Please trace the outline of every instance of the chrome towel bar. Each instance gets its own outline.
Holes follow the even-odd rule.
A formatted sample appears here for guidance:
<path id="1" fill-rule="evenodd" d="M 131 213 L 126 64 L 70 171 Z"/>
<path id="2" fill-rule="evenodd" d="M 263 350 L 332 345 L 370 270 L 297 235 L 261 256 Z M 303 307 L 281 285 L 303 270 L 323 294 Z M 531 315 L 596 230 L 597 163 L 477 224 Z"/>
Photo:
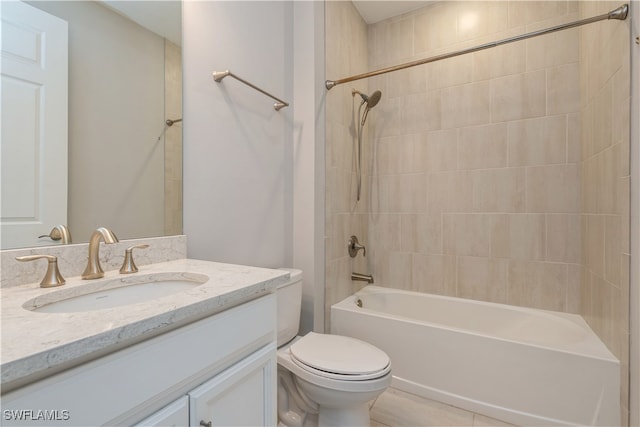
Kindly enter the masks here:
<path id="1" fill-rule="evenodd" d="M 290 104 L 278 98 L 262 89 L 243 79 L 234 74 L 228 70 L 223 71 L 213 71 L 213 78 L 215 82 L 221 82 L 224 78 L 228 76 L 232 77 L 250 87 L 268 96 L 278 102 L 273 105 L 275 110 L 278 111 L 283 108 L 288 106 Z"/>

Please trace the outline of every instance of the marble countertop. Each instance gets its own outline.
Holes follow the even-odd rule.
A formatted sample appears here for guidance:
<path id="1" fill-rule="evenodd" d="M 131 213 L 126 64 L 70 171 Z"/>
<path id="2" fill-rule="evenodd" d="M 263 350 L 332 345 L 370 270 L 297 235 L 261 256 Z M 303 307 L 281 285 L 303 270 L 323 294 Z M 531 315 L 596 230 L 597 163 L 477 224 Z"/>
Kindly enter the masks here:
<path id="1" fill-rule="evenodd" d="M 290 274 L 286 271 L 187 259 L 141 266 L 138 273 L 121 275 L 117 270 L 106 272 L 103 279 L 83 280 L 79 277 L 68 278 L 64 286 L 46 289 L 39 287 L 39 282 L 2 289 L 1 308 L 2 341 L 0 354 L 1 384 L 3 393 L 61 371 L 174 329 L 274 291 L 277 285 L 285 282 Z M 116 281 L 131 282 L 138 275 L 175 273 L 185 272 L 206 275 L 210 279 L 201 285 L 149 301 L 98 310 L 66 313 L 47 313 L 30 311 L 22 306 L 33 299 L 44 301 L 54 293 L 63 290 L 69 295 L 82 294 L 87 286 L 96 287 Z"/>

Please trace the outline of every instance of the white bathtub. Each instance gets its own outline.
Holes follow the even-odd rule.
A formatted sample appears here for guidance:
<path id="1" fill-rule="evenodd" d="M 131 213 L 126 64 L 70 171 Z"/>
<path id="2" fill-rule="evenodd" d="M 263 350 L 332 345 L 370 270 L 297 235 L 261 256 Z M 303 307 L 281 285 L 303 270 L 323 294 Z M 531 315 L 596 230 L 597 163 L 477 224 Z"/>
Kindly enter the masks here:
<path id="1" fill-rule="evenodd" d="M 332 306 L 331 313 L 332 333 L 356 337 L 371 343 L 385 351 L 391 357 L 393 377 L 392 387 L 519 425 L 579 425 L 618 426 L 620 417 L 619 396 L 619 362 L 578 315 L 540 310 L 377 287 L 367 286 L 354 295 Z M 362 301 L 362 309 L 355 303 Z"/>

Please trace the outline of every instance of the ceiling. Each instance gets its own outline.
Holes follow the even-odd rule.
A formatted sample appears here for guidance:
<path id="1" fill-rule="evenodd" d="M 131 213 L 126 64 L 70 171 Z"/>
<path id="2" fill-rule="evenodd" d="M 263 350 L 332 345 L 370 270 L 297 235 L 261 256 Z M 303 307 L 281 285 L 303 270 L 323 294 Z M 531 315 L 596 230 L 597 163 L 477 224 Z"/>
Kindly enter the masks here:
<path id="1" fill-rule="evenodd" d="M 366 23 L 371 24 L 396 16 L 421 8 L 429 4 L 434 3 L 434 1 L 430 1 L 416 0 L 412 1 L 398 0 L 353 0 L 354 5 Z"/>
<path id="2" fill-rule="evenodd" d="M 146 28 L 162 36 L 179 45 L 181 44 L 181 1 L 165 1 L 161 0 L 151 1 L 141 1 L 131 0 L 127 1 L 117 0 L 102 0 L 103 4 L 130 18 Z M 423 0 L 353 0 L 354 5 L 366 23 L 371 24 L 421 8 L 435 2 Z"/>
<path id="3" fill-rule="evenodd" d="M 182 6 L 181 1 L 166 1 L 162 0 L 150 1 L 141 1 L 131 0 L 127 1 L 119 0 L 102 0 L 103 4 L 120 14 L 125 16 L 147 29 L 169 40 L 175 44 L 181 45 L 181 23 Z"/>

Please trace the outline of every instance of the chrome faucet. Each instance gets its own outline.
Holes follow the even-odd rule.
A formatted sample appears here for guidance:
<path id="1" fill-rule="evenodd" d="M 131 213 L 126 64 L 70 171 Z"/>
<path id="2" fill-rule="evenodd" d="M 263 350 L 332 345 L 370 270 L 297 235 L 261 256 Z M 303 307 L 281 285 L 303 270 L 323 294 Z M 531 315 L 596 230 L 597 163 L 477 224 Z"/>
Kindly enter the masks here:
<path id="1" fill-rule="evenodd" d="M 372 275 L 368 275 L 355 272 L 351 274 L 351 280 L 354 281 L 364 281 L 370 284 L 374 283 L 374 279 Z"/>
<path id="2" fill-rule="evenodd" d="M 116 243 L 119 241 L 113 232 L 106 228 L 100 227 L 93 232 L 89 240 L 88 263 L 82 275 L 82 279 L 96 279 L 104 276 L 104 272 L 99 261 L 99 248 L 100 240 L 103 239 L 106 244 Z"/>

